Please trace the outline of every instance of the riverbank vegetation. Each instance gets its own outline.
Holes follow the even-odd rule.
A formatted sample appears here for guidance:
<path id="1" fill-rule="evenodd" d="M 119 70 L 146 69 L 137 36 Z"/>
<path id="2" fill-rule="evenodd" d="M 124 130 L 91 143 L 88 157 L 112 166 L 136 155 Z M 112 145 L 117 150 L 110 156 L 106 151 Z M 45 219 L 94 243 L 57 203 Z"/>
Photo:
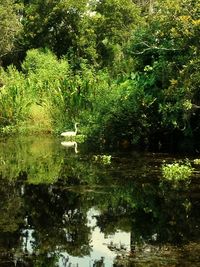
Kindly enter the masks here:
<path id="1" fill-rule="evenodd" d="M 186 0 L 164 1 L 159 0 L 147 1 L 133 0 L 67 1 L 55 0 L 49 1 L 4 0 L 0 5 L 0 134 L 24 134 L 53 133 L 58 134 L 64 130 L 73 128 L 74 122 L 79 122 L 81 134 L 94 143 L 106 147 L 129 147 L 133 145 L 153 149 L 192 151 L 200 149 L 199 137 L 200 131 L 199 108 L 200 110 L 199 84 L 200 59 L 199 55 L 200 1 Z"/>

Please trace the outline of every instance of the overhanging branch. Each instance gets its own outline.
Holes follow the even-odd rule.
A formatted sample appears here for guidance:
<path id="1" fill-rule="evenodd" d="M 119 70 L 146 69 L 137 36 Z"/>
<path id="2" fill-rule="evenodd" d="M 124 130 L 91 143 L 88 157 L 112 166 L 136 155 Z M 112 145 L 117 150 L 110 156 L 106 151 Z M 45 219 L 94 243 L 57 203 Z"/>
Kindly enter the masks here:
<path id="1" fill-rule="evenodd" d="M 142 45 L 146 47 L 146 49 L 145 47 L 142 51 L 138 52 L 131 52 L 131 54 L 136 55 L 141 55 L 148 51 L 154 50 L 167 51 L 180 51 L 180 49 L 173 48 L 161 47 L 155 46 L 151 46 L 146 42 L 141 42 L 137 44 L 136 43 L 136 47 L 138 45 Z"/>

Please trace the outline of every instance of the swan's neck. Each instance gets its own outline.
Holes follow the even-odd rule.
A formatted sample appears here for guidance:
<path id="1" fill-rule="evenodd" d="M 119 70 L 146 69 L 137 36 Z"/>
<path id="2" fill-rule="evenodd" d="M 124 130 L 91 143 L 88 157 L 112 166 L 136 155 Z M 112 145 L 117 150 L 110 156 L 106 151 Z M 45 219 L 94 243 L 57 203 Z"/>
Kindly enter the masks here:
<path id="1" fill-rule="evenodd" d="M 78 129 L 76 123 L 75 125 L 75 132 L 76 134 Z"/>

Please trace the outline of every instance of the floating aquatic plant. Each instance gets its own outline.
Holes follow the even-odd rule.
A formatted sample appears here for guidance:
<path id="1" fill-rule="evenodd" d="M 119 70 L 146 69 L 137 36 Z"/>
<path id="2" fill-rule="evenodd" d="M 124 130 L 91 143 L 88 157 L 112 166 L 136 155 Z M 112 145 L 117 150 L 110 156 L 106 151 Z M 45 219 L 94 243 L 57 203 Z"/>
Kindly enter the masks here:
<path id="1" fill-rule="evenodd" d="M 200 165 L 200 159 L 195 159 L 193 160 L 194 164 L 199 165 Z"/>
<path id="2" fill-rule="evenodd" d="M 107 165 L 111 164 L 111 155 L 96 155 L 93 157 L 95 162 L 99 162 L 105 164 L 103 165 Z"/>
<path id="3" fill-rule="evenodd" d="M 186 163 L 180 162 L 176 162 L 169 164 L 165 164 L 165 162 L 162 166 L 162 173 L 164 178 L 168 180 L 175 181 L 186 180 L 192 175 L 193 169 L 189 161 L 184 162 Z"/>

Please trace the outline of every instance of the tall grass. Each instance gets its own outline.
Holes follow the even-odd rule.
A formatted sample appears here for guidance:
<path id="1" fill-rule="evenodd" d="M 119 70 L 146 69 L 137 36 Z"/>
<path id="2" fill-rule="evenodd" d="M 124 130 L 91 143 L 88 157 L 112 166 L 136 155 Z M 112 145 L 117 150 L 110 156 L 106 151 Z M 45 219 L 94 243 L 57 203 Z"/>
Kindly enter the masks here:
<path id="1" fill-rule="evenodd" d="M 0 91 L 0 123 L 1 127 L 11 125 L 15 125 L 22 121 L 24 121 L 27 117 L 29 113 L 31 104 L 32 104 L 32 100 L 30 96 L 27 92 L 25 84 L 25 79 L 23 74 L 19 72 L 12 66 L 11 67 L 10 66 L 6 72 L 2 69 L 0 69 L 0 71 L 1 81 L 3 85 Z"/>
<path id="2" fill-rule="evenodd" d="M 58 132 L 71 127 L 75 120 L 77 120 L 82 108 L 85 107 L 87 89 L 80 74 L 72 72 L 66 59 L 62 59 L 58 60 L 54 54 L 47 50 L 43 51 L 33 49 L 33 50 L 28 51 L 27 56 L 22 65 L 22 70 L 21 72 L 13 67 L 10 67 L 6 70 L 1 69 L 1 81 L 3 85 L 0 91 L 0 124 L 1 128 L 4 128 L 4 132 L 15 129 L 15 130 L 21 126 L 30 129 L 52 132 Z"/>

